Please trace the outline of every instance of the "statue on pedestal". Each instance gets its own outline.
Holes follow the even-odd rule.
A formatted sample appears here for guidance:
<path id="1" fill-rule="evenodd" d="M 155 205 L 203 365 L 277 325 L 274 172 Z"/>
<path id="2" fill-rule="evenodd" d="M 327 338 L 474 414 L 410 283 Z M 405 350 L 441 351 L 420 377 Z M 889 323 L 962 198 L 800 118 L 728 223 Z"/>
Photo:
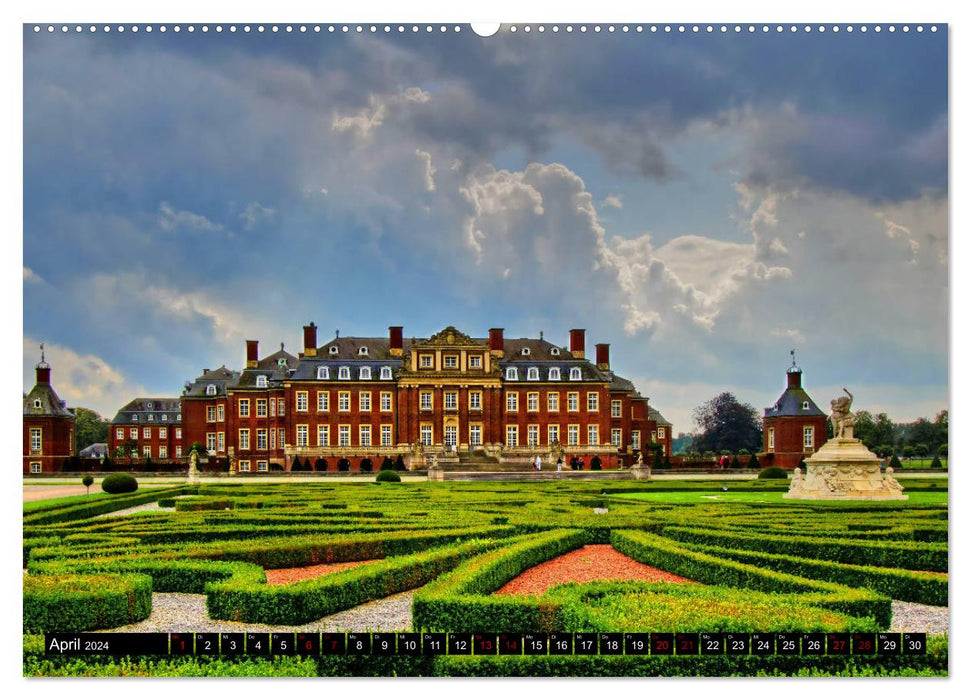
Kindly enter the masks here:
<path id="1" fill-rule="evenodd" d="M 833 427 L 834 437 L 838 438 L 853 439 L 853 427 L 855 424 L 855 415 L 849 411 L 852 404 L 853 398 L 852 394 L 844 387 L 843 390 L 847 396 L 843 397 L 839 397 L 831 401 L 831 412 L 830 421 Z"/>
<path id="2" fill-rule="evenodd" d="M 187 479 L 187 483 L 199 483 L 198 464 L 198 452 L 194 449 L 190 451 L 188 460 L 189 466 Z"/>

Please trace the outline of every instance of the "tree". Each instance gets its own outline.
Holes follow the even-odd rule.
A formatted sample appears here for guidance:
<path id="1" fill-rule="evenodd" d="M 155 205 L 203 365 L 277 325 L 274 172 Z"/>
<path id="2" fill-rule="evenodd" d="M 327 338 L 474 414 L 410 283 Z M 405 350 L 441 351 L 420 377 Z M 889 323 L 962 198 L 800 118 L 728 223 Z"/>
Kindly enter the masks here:
<path id="1" fill-rule="evenodd" d="M 681 432 L 673 439 L 671 448 L 673 453 L 676 454 L 687 453 L 694 450 L 694 448 L 692 444 L 697 436 L 692 433 L 685 433 Z"/>
<path id="2" fill-rule="evenodd" d="M 915 454 L 920 460 L 921 467 L 923 458 L 928 455 L 929 451 L 927 444 L 923 443 L 919 443 L 914 446 L 914 452 Z"/>
<path id="3" fill-rule="evenodd" d="M 920 443 L 926 445 L 943 443 L 940 428 L 941 427 L 925 418 L 920 418 L 909 425 L 908 436 L 908 442 L 916 447 Z"/>
<path id="4" fill-rule="evenodd" d="M 732 393 L 724 392 L 693 410 L 693 418 L 701 433 L 693 443 L 693 449 L 705 451 L 727 451 L 734 453 L 743 448 L 755 451 L 761 449 L 762 437 L 761 421 L 757 412 L 751 405 L 740 403 Z"/>
<path id="5" fill-rule="evenodd" d="M 90 475 L 85 475 L 82 479 L 82 483 L 86 488 L 86 495 L 89 495 L 90 490 L 90 486 L 94 483 L 94 478 Z"/>
<path id="6" fill-rule="evenodd" d="M 915 453 L 915 449 L 912 445 L 907 445 L 902 448 L 901 453 L 905 459 L 912 459 Z"/>
<path id="7" fill-rule="evenodd" d="M 878 413 L 875 418 L 870 438 L 871 444 L 884 445 L 889 445 L 891 450 L 896 443 L 895 436 L 895 427 L 886 413 Z"/>
<path id="8" fill-rule="evenodd" d="M 93 410 L 81 407 L 74 409 L 75 417 L 75 427 L 78 451 L 96 443 L 107 443 L 108 433 L 110 423 Z"/>
<path id="9" fill-rule="evenodd" d="M 854 437 L 858 439 L 868 448 L 872 450 L 876 443 L 873 438 L 874 430 L 876 426 L 872 415 L 869 411 L 863 410 L 855 412 Z"/>
<path id="10" fill-rule="evenodd" d="M 938 451 L 938 455 L 947 458 L 948 454 L 948 444 L 944 443 L 939 447 Z"/>

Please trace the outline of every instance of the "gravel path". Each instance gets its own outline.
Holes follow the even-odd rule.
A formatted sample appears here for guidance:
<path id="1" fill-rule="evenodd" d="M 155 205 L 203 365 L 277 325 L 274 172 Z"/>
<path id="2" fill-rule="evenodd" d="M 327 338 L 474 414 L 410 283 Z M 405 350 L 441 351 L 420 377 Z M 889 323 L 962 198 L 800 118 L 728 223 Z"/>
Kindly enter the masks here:
<path id="1" fill-rule="evenodd" d="M 541 595 L 552 586 L 563 583 L 586 583 L 594 581 L 619 580 L 623 581 L 634 580 L 657 582 L 695 583 L 689 580 L 636 561 L 616 550 L 610 545 L 600 544 L 586 546 L 555 558 L 529 569 L 507 583 L 495 593 L 500 594 L 526 594 Z"/>
<path id="2" fill-rule="evenodd" d="M 412 623 L 412 601 L 416 590 L 412 590 L 337 613 L 303 625 L 287 625 L 283 626 L 213 620 L 208 617 L 205 604 L 206 596 L 202 594 L 152 593 L 152 611 L 149 618 L 140 622 L 104 631 L 119 632 L 231 632 L 342 631 L 410 631 Z"/>
<path id="3" fill-rule="evenodd" d="M 948 607 L 941 607 L 894 600 L 891 605 L 893 614 L 890 631 L 895 632 L 924 632 L 930 635 L 939 635 L 948 633 Z"/>

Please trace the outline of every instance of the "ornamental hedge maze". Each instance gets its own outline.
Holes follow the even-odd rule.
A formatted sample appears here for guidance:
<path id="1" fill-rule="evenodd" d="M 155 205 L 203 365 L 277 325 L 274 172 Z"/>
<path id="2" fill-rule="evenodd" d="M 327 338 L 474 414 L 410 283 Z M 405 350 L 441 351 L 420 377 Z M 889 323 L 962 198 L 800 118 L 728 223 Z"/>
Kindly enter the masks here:
<path id="1" fill-rule="evenodd" d="M 549 633 L 881 633 L 891 626 L 891 600 L 946 606 L 948 602 L 947 502 L 877 504 L 785 502 L 777 496 L 786 487 L 757 482 L 731 485 L 732 500 L 720 497 L 721 484 L 676 482 L 618 484 L 554 483 L 535 484 L 472 483 L 233 485 L 181 486 L 25 508 L 23 527 L 25 675 L 441 675 L 716 676 L 739 675 L 947 675 L 947 637 L 929 637 L 924 654 L 819 655 L 755 654 L 509 654 L 238 656 L 65 657 L 45 653 L 43 633 L 112 630 L 149 617 L 153 592 L 204 594 L 208 618 L 240 632 L 251 626 L 293 628 L 372 601 L 415 589 L 410 632 L 542 635 Z M 589 544 L 607 544 L 636 561 L 695 583 L 617 581 L 557 584 L 542 595 L 496 595 L 495 591 L 528 569 Z M 266 571 L 340 562 L 368 563 L 284 585 L 267 584 Z M 125 516 L 99 517 L 113 511 L 157 502 L 161 508 Z M 910 494 L 947 489 L 925 481 L 907 485 Z"/>

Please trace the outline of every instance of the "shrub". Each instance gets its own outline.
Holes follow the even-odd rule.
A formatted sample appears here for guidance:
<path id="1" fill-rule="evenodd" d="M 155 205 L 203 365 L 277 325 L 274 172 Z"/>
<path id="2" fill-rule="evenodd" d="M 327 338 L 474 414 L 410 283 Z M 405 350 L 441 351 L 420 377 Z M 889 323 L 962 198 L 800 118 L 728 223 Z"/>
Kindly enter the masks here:
<path id="1" fill-rule="evenodd" d="M 751 454 L 749 450 L 744 448 L 742 448 L 737 451 L 737 456 L 748 456 Z"/>
<path id="2" fill-rule="evenodd" d="M 110 457 L 107 456 L 102 460 L 101 467 L 103 471 L 110 471 L 114 468 L 114 464 Z"/>
<path id="3" fill-rule="evenodd" d="M 788 478 L 788 474 L 784 469 L 777 467 L 768 467 L 761 470 L 757 479 L 781 479 Z"/>
<path id="4" fill-rule="evenodd" d="M 753 470 L 757 469 L 761 469 L 761 465 L 757 455 L 753 454 L 750 459 L 746 467 Z"/>
<path id="5" fill-rule="evenodd" d="M 406 466 L 402 455 L 399 454 L 395 460 L 394 469 L 397 471 L 406 471 Z"/>
<path id="6" fill-rule="evenodd" d="M 401 477 L 394 471 L 390 469 L 384 469 L 378 473 L 375 480 L 377 483 L 388 482 L 401 482 Z"/>
<path id="7" fill-rule="evenodd" d="M 103 491 L 110 494 L 114 494 L 131 493 L 136 491 L 138 487 L 137 481 L 133 476 L 124 473 L 118 473 L 110 475 L 103 480 L 101 486 Z"/>
<path id="8" fill-rule="evenodd" d="M 116 627 L 145 619 L 151 612 L 151 578 L 141 575 L 84 575 L 65 574 L 57 575 L 24 576 L 23 623 L 25 633 L 70 632 Z"/>
<path id="9" fill-rule="evenodd" d="M 94 478 L 90 475 L 87 475 L 82 478 L 82 483 L 86 488 L 86 493 L 89 493 L 90 487 L 94 482 Z"/>
<path id="10" fill-rule="evenodd" d="M 937 454 L 946 458 L 948 455 L 948 445 L 949 444 L 945 443 L 940 446 Z"/>
<path id="11" fill-rule="evenodd" d="M 902 467 L 901 463 L 896 454 L 893 454 L 890 461 L 889 466 L 896 470 L 900 470 Z"/>
<path id="12" fill-rule="evenodd" d="M 939 456 L 935 455 L 930 465 L 930 469 L 942 469 L 943 467 L 942 463 Z"/>
<path id="13" fill-rule="evenodd" d="M 741 469 L 741 464 L 739 460 L 737 455 L 732 458 L 729 468 L 734 470 Z"/>

